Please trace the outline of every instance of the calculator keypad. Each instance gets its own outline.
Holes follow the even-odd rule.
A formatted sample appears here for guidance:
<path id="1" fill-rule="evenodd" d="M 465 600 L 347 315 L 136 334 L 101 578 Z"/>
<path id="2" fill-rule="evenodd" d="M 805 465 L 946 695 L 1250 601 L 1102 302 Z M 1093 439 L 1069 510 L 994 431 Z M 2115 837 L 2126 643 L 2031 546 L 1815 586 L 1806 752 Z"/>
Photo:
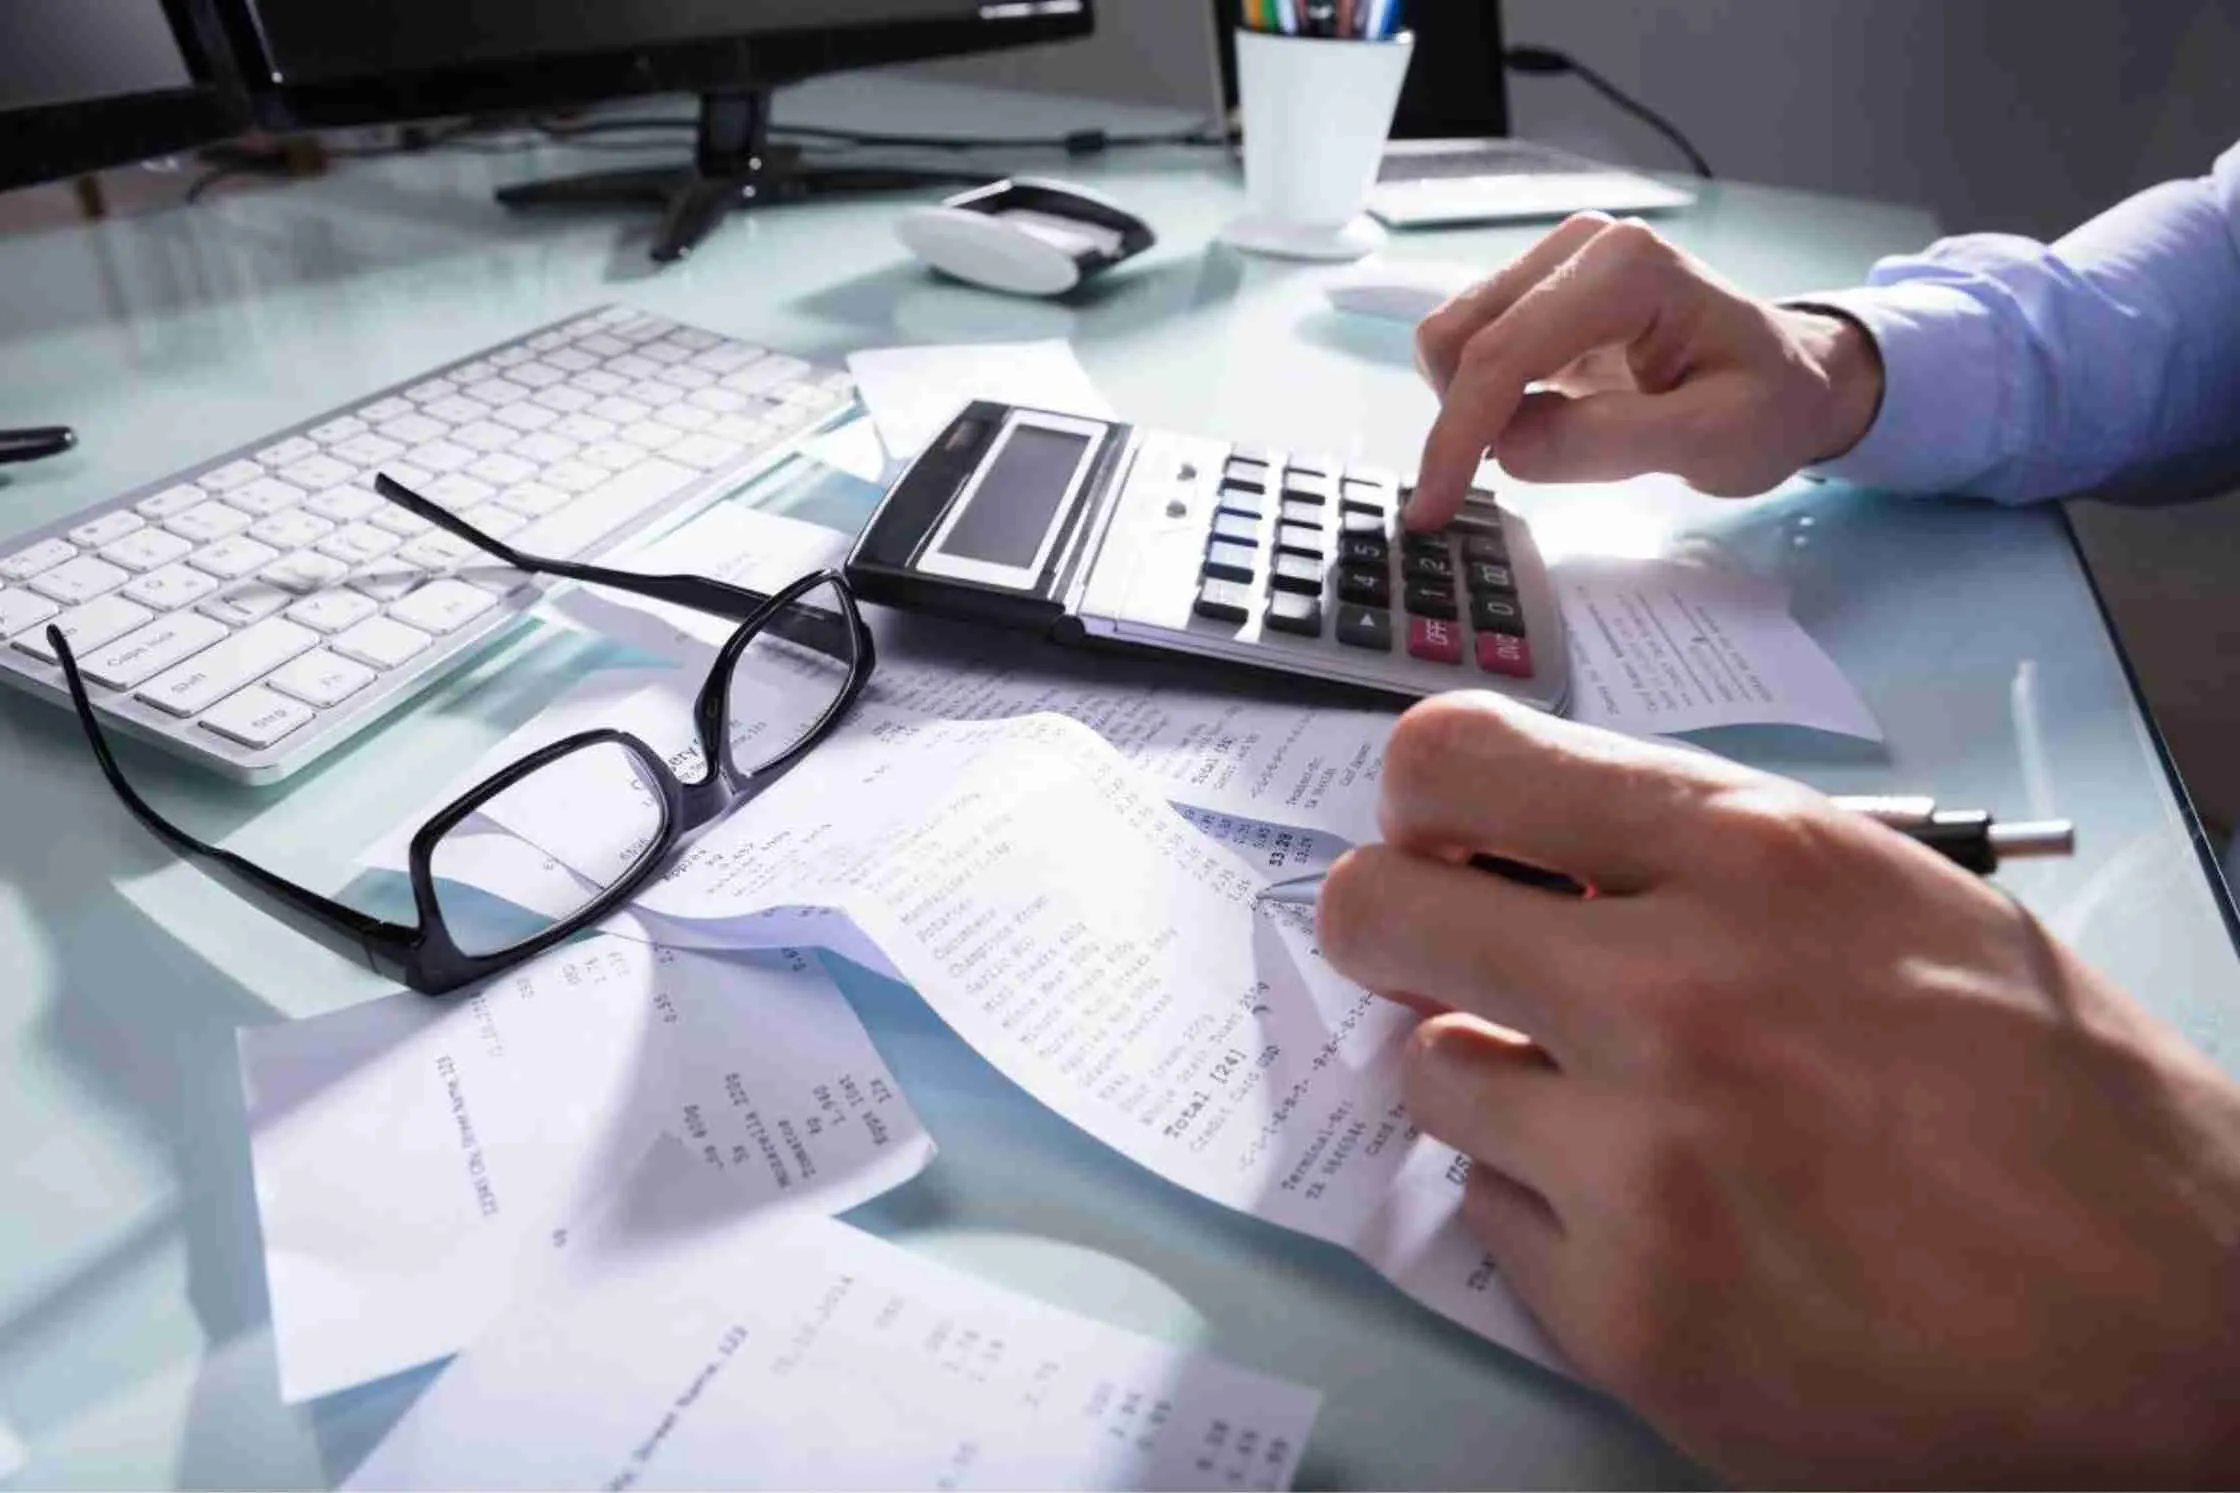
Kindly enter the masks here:
<path id="1" fill-rule="evenodd" d="M 1525 617 L 1499 511 L 1486 494 L 1474 493 L 1462 517 L 1438 533 L 1418 534 L 1399 527 L 1397 483 L 1365 473 L 1342 473 L 1313 460 L 1295 459 L 1286 466 L 1257 453 L 1228 459 L 1207 530 L 1194 612 L 1207 620 L 1240 625 L 1257 613 L 1264 632 L 1324 640 L 1334 647 L 1388 653 L 1402 648 L 1415 660 L 1513 678 L 1532 678 L 1533 664 Z"/>

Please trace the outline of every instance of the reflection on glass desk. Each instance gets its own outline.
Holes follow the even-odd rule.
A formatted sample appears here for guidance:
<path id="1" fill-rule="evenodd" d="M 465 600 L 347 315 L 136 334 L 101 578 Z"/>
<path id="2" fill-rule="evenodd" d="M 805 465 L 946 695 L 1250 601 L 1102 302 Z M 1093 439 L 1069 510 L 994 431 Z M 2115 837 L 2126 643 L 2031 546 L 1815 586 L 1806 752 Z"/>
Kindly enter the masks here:
<path id="1" fill-rule="evenodd" d="M 1130 418 L 1406 469 L 1431 415 L 1405 328 L 1330 311 L 1322 269 L 1243 259 L 1213 243 L 1241 189 L 1220 153 L 1172 148 L 1066 165 L 1155 224 L 1160 245 L 1127 269 L 1061 302 L 1023 302 L 932 280 L 892 239 L 893 201 L 807 204 L 743 218 L 685 266 L 646 276 L 640 223 L 622 216 L 515 222 L 489 201 L 492 185 L 577 165 L 563 150 L 360 163 L 325 179 L 144 217 L 0 239 L 0 307 L 0 425 L 69 420 L 80 450 L 6 478 L 4 527 L 28 528 L 399 376 L 585 307 L 617 300 L 817 359 L 898 342 L 1068 337 L 1111 402 Z M 0 1122 L 16 1147 L 0 1241 L 0 1416 L 29 1446 L 29 1484 L 317 1484 L 342 1477 L 425 1382 L 415 1375 L 291 1410 L 277 1401 L 234 1055 L 233 1028 L 335 1008 L 383 989 L 176 864 L 115 810 L 63 711 L 0 700 L 0 957 Z M 1907 501 L 1801 486 L 1762 504 L 1721 504 L 1650 482 L 1608 489 L 1506 491 L 1552 548 L 1640 554 L 1676 541 L 1716 543 L 1791 587 L 1796 615 L 1853 679 L 1889 734 L 1882 746 L 1769 728 L 1715 732 L 1700 744 L 1839 792 L 1916 790 L 2020 819 L 2058 814 L 2079 825 L 2077 858 L 2017 866 L 2001 881 L 2094 962 L 2234 1069 L 2240 977 L 2226 910 L 2058 511 Z M 1690 1485 L 1703 1477 L 1610 1403 L 1448 1326 L 1337 1253 L 1192 1199 L 1072 1131 L 995 1074 L 904 990 L 851 970 L 843 982 L 943 1151 L 924 1177 L 852 1216 L 856 1223 L 1034 1294 L 1313 1384 L 1327 1395 L 1301 1485 Z M 544 631 L 493 657 L 278 793 L 224 786 L 142 752 L 129 769 L 180 820 L 314 887 L 341 887 L 356 853 L 579 671 L 628 661 L 613 647 Z M 1761 293 L 1796 293 L 1857 278 L 1875 257 L 1930 238 L 1924 214 L 1885 206 L 1720 183 L 1663 227 L 1735 280 Z M 864 483 L 797 464 L 742 496 L 829 524 L 859 525 L 876 496 Z M 1532 239 L 1528 228 L 1398 238 L 1392 252 L 1499 263 Z"/>

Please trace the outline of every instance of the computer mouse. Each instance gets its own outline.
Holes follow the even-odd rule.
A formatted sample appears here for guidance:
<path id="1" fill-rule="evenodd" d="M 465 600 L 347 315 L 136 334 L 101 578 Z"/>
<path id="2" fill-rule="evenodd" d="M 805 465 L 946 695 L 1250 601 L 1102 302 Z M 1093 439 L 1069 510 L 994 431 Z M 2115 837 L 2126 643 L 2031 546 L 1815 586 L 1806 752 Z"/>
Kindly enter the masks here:
<path id="1" fill-rule="evenodd" d="M 938 271 L 971 284 L 1019 295 L 1048 296 L 1061 294 L 1152 246 L 1156 239 L 1149 225 L 1105 196 L 1078 185 L 1049 179 L 1021 177 L 1003 180 L 902 214 L 896 233 L 911 252 Z"/>
<path id="2" fill-rule="evenodd" d="M 1416 323 L 1455 294 L 1484 277 L 1481 269 L 1468 264 L 1449 261 L 1371 259 L 1331 279 L 1325 290 L 1332 307 L 1350 313 Z"/>

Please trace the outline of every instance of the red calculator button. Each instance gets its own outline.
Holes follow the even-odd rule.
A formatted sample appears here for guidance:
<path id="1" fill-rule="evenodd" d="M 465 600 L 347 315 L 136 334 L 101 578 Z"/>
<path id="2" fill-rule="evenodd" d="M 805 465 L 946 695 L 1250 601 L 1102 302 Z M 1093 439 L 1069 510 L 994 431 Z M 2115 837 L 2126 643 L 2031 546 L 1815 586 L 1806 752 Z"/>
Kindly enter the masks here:
<path id="1" fill-rule="evenodd" d="M 1486 672 L 1520 678 L 1530 678 L 1534 674 L 1529 643 L 1526 638 L 1505 633 L 1481 632 L 1476 637 L 1476 654 L 1479 667 Z"/>
<path id="2" fill-rule="evenodd" d="M 1431 617 L 1417 616 L 1410 618 L 1408 652 L 1416 658 L 1447 664 L 1460 664 L 1462 652 L 1462 632 L 1458 622 Z"/>

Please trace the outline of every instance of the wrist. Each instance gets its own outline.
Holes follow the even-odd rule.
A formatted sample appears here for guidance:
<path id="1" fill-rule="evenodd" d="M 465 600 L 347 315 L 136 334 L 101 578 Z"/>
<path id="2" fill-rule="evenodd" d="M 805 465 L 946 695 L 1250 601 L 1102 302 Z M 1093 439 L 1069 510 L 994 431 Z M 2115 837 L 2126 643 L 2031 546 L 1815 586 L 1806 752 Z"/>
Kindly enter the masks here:
<path id="1" fill-rule="evenodd" d="M 1840 311 L 1816 305 L 1787 305 L 1782 311 L 1805 362 L 1813 369 L 1821 389 L 1820 412 L 1815 427 L 1813 463 L 1832 461 L 1846 454 L 1866 436 L 1880 410 L 1884 391 L 1884 370 L 1877 342 L 1861 323 Z"/>

